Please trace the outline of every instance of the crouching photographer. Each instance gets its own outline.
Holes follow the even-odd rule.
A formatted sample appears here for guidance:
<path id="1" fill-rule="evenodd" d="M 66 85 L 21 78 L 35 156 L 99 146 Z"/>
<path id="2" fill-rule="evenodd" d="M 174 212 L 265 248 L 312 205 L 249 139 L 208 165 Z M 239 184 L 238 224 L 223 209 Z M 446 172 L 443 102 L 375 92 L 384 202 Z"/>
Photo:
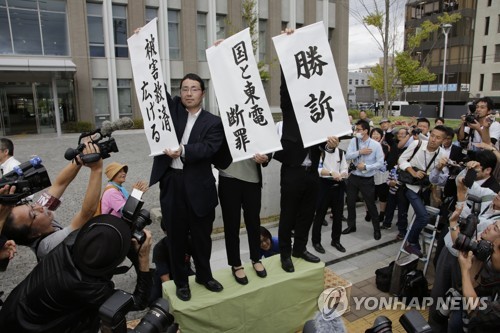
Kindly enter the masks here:
<path id="1" fill-rule="evenodd" d="M 452 332 L 459 332 L 466 331 L 471 333 L 478 332 L 484 333 L 495 332 L 499 332 L 500 326 L 500 236 L 497 236 L 493 242 L 491 255 L 489 259 L 484 262 L 478 259 L 476 255 L 471 251 L 465 252 L 461 251 L 459 255 L 459 260 L 462 277 L 462 296 L 469 301 L 469 306 L 461 314 L 463 320 L 457 320 L 458 324 L 457 329 Z M 497 234 L 500 228 L 500 222 L 496 222 L 495 227 Z M 496 199 L 500 202 L 500 197 Z M 459 327 L 462 323 L 462 328 Z"/>
<path id="2" fill-rule="evenodd" d="M 461 283 L 463 276 L 457 259 L 460 251 L 466 253 L 471 251 L 478 261 L 488 262 L 493 251 L 492 245 L 500 236 L 500 195 L 473 183 L 470 190 L 462 183 L 464 178 L 460 177 L 457 182 L 458 192 L 458 200 L 456 209 L 449 220 L 449 232 L 445 237 L 446 246 L 440 254 L 436 267 L 435 279 L 431 293 L 433 302 L 429 310 L 429 322 L 434 332 L 447 332 L 456 327 L 457 323 L 461 324 L 461 312 L 453 311 L 451 316 L 443 311 L 443 306 L 438 307 L 446 297 L 450 288 L 461 290 Z M 465 202 L 465 198 L 468 193 L 468 201 L 472 201 L 472 208 L 469 208 Z"/>
<path id="3" fill-rule="evenodd" d="M 137 272 L 137 282 L 133 296 L 133 308 L 137 310 L 146 307 L 151 288 L 152 280 L 149 270 L 149 256 L 151 245 L 151 233 L 147 230 L 136 230 L 144 225 L 143 223 L 130 222 L 111 215 L 101 215 L 92 218 L 80 229 L 73 232 L 58 246 L 45 257 L 34 269 L 10 294 L 0 312 L 0 327 L 6 332 L 98 332 L 100 322 L 98 314 L 99 307 L 115 293 L 112 276 L 122 270 L 118 265 L 128 256 L 134 264 Z M 137 216 L 144 216 L 141 211 Z"/>

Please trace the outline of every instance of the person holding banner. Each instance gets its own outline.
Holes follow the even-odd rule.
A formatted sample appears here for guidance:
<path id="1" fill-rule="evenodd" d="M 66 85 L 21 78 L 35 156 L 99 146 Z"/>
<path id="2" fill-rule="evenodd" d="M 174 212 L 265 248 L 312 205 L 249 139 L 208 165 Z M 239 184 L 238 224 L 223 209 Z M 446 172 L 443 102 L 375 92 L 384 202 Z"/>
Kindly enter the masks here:
<path id="1" fill-rule="evenodd" d="M 249 242 L 250 256 L 254 270 L 259 277 L 265 278 L 267 273 L 260 260 L 260 216 L 262 184 L 262 175 L 261 166 L 267 166 L 272 154 L 255 154 L 254 158 L 232 163 L 228 168 L 219 170 L 219 196 L 221 207 L 224 226 L 225 241 L 228 263 L 231 267 L 233 275 L 237 283 L 244 285 L 248 284 L 248 278 L 244 272 L 240 257 L 239 238 L 239 233 L 242 208 Z"/>
<path id="2" fill-rule="evenodd" d="M 345 158 L 352 161 L 356 168 L 348 177 L 347 196 L 348 220 L 348 227 L 342 231 L 342 234 L 348 234 L 356 231 L 356 201 L 358 196 L 358 192 L 361 192 L 373 224 L 374 232 L 374 239 L 378 241 L 381 237 L 379 217 L 378 211 L 375 202 L 375 189 L 374 176 L 376 172 L 384 166 L 384 154 L 380 143 L 370 138 L 370 124 L 364 120 L 358 120 L 356 124 L 356 136 L 350 142 Z"/>
<path id="3" fill-rule="evenodd" d="M 294 267 L 291 256 L 315 263 L 321 261 L 318 257 L 307 251 L 306 247 L 308 235 L 313 221 L 319 187 L 319 176 L 317 172 L 321 153 L 320 148 L 324 143 L 317 144 L 307 148 L 304 146 L 285 78 L 282 71 L 280 92 L 281 98 L 280 104 L 283 116 L 283 125 L 281 141 L 283 149 L 275 153 L 274 158 L 282 163 L 281 170 L 281 194 L 280 205 L 281 209 L 278 234 L 282 269 L 287 272 L 294 272 Z M 326 148 L 330 151 L 338 146 L 339 141 L 337 137 L 328 137 Z M 294 229 L 294 243 L 292 248 L 291 235 Z"/>
<path id="4" fill-rule="evenodd" d="M 202 103 L 205 92 L 204 82 L 197 74 L 189 73 L 181 81 L 180 90 L 181 96 L 172 97 L 167 92 L 166 96 L 177 138 L 180 145 L 177 149 L 165 149 L 163 155 L 155 156 L 150 181 L 150 185 L 160 182 L 160 201 L 162 213 L 162 229 L 166 231 L 170 239 L 169 248 L 177 298 L 187 302 L 191 297 L 191 293 L 188 282 L 188 274 L 184 261 L 187 248 L 189 233 L 192 239 L 192 254 L 196 269 L 196 282 L 203 285 L 210 291 L 219 292 L 223 290 L 223 286 L 213 278 L 210 263 L 212 243 L 210 237 L 215 216 L 215 208 L 218 204 L 216 184 L 211 165 L 214 161 L 215 156 L 224 144 L 225 138 L 221 119 L 202 108 Z"/>

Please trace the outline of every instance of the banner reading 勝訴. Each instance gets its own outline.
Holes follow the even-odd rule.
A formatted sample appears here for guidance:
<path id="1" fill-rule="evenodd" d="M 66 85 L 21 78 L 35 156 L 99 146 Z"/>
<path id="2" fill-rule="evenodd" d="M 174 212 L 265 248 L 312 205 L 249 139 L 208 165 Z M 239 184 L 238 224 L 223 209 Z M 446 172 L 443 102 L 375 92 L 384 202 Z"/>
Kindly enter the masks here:
<path id="1" fill-rule="evenodd" d="M 331 51 L 325 31 L 323 22 L 318 22 L 299 29 L 290 35 L 282 34 L 273 38 L 274 43 L 286 82 L 305 148 L 326 141 L 327 136 L 342 136 L 352 133 L 351 127 L 345 102 Z"/>
<path id="2" fill-rule="evenodd" d="M 264 154 L 274 152 L 282 149 L 262 83 L 253 51 L 248 28 L 226 39 L 218 45 L 206 50 L 207 59 L 215 92 L 217 99 L 226 137 L 231 153 L 234 162 L 244 160 L 252 157 L 257 153 Z"/>
<path id="3" fill-rule="evenodd" d="M 162 73 L 158 43 L 157 22 L 157 18 L 155 18 L 127 40 L 130 55 L 135 87 L 143 119 L 144 127 L 150 149 L 150 156 L 162 155 L 165 148 L 178 149 L 179 145 L 168 106 L 163 75 Z"/>

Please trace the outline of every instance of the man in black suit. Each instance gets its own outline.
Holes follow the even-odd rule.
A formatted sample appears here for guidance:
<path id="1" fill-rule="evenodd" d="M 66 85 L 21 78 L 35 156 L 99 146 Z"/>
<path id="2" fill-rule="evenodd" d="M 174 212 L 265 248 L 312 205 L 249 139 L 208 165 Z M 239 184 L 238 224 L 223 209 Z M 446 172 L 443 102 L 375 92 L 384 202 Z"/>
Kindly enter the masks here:
<path id="1" fill-rule="evenodd" d="M 287 272 L 294 272 L 294 266 L 290 256 L 301 258 L 309 262 L 319 262 L 320 259 L 306 250 L 309 229 L 312 225 L 319 186 L 318 166 L 321 153 L 319 147 L 321 143 L 304 149 L 304 147 L 294 110 L 283 73 L 282 72 L 280 93 L 281 97 L 281 106 L 283 118 L 283 130 L 281 140 L 283 150 L 276 152 L 274 158 L 281 162 L 281 194 L 280 205 L 281 209 L 278 234 L 282 268 Z M 329 137 L 327 143 L 327 149 L 332 149 L 338 146 L 338 137 Z M 294 229 L 294 242 L 292 251 L 291 233 Z"/>
<path id="2" fill-rule="evenodd" d="M 225 139 L 221 119 L 202 108 L 202 102 L 205 92 L 204 82 L 197 74 L 186 74 L 180 85 L 181 95 L 173 98 L 167 93 L 168 104 L 178 140 L 180 144 L 178 149 L 164 149 L 164 155 L 155 156 L 150 181 L 150 185 L 160 182 L 160 201 L 162 212 L 162 228 L 166 231 L 169 238 L 169 250 L 171 254 L 172 271 L 177 290 L 176 294 L 179 299 L 186 301 L 192 298 L 188 282 L 188 274 L 184 261 L 189 234 L 192 240 L 192 254 L 196 269 L 196 282 L 202 284 L 209 290 L 215 292 L 220 292 L 224 287 L 213 278 L 210 265 L 212 227 L 215 216 L 215 208 L 218 204 L 216 185 L 211 166 L 217 153 L 225 143 Z"/>

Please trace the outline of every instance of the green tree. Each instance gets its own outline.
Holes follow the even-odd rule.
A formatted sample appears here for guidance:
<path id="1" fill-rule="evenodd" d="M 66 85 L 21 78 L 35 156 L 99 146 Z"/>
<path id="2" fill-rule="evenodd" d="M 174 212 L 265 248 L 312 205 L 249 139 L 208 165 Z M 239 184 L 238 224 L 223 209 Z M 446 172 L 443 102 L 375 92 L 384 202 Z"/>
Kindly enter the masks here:
<path id="1" fill-rule="evenodd" d="M 406 51 L 396 53 L 395 62 L 397 73 L 396 78 L 400 83 L 401 87 L 405 93 L 405 101 L 406 99 L 406 94 L 405 87 L 412 85 L 416 85 L 426 81 L 432 81 L 436 79 L 436 74 L 430 72 L 427 67 L 421 65 L 420 61 L 412 59 L 410 53 Z"/>

